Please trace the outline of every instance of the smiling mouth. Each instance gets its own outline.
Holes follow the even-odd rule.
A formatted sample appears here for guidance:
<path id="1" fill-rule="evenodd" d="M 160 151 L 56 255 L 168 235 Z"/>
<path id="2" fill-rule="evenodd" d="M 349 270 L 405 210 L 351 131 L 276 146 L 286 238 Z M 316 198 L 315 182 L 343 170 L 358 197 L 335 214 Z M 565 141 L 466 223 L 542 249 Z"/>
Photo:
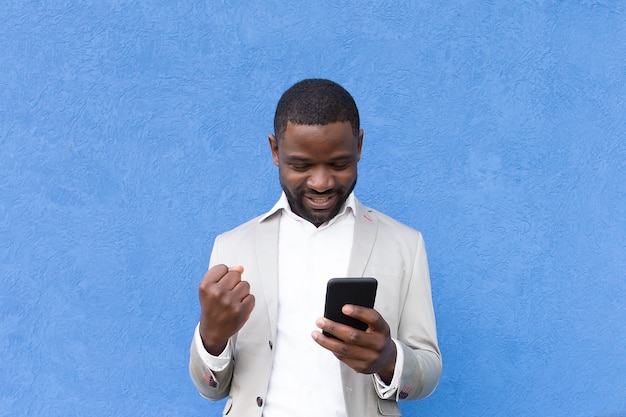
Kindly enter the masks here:
<path id="1" fill-rule="evenodd" d="M 306 197 L 313 209 L 320 209 L 320 210 L 329 208 L 334 198 L 334 195 L 330 195 L 328 196 L 308 196 Z"/>

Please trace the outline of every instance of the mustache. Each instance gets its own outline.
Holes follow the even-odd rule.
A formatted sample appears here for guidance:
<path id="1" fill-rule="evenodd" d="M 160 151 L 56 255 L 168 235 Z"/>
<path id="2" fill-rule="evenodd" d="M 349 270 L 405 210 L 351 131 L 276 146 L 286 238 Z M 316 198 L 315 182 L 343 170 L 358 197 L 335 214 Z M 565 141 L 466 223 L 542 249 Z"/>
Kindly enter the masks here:
<path id="1" fill-rule="evenodd" d="M 307 190 L 303 190 L 302 194 L 306 195 L 315 196 L 319 196 L 321 197 L 328 196 L 340 193 L 342 191 L 339 189 L 334 189 L 328 190 L 321 192 L 315 190 L 309 189 L 305 189 Z"/>

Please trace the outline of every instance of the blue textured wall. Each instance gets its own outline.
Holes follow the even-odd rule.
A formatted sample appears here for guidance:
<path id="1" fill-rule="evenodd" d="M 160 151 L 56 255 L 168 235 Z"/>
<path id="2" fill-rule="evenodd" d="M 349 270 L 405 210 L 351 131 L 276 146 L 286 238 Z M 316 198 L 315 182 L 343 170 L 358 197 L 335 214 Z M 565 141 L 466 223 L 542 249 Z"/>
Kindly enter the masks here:
<path id="1" fill-rule="evenodd" d="M 406 416 L 626 416 L 626 5 L 619 1 L 356 1 L 343 4 L 304 1 L 243 3 L 219 1 L 8 1 L 0 7 L 0 416 L 217 416 L 222 407 L 199 398 L 187 376 L 188 345 L 199 313 L 196 286 L 207 264 L 214 235 L 268 209 L 278 196 L 277 174 L 267 145 L 275 104 L 283 90 L 303 77 L 329 77 L 352 91 L 361 110 L 365 139 L 357 192 L 362 200 L 423 231 L 428 245 L 444 370 L 440 386 L 431 399 L 402 405 Z"/>

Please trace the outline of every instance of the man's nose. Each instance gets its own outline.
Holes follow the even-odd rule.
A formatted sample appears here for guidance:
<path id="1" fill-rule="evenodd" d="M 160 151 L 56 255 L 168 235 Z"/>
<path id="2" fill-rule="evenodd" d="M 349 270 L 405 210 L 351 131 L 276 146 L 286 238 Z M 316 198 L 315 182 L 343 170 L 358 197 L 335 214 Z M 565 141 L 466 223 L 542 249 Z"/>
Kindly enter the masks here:
<path id="1" fill-rule="evenodd" d="M 321 193 L 331 189 L 334 187 L 334 177 L 331 172 L 327 168 L 323 167 L 316 167 L 311 170 L 307 183 L 307 187 Z"/>

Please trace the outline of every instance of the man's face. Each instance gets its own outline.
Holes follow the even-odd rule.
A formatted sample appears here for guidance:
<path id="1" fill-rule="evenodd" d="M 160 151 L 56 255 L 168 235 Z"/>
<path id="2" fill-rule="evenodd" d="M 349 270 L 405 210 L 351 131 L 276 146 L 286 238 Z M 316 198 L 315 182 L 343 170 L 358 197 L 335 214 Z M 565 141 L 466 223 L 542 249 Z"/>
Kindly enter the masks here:
<path id="1" fill-rule="evenodd" d="M 324 125 L 300 125 L 288 124 L 282 139 L 278 142 L 274 135 L 268 136 L 274 162 L 279 168 L 279 179 L 293 212 L 318 227 L 335 216 L 339 211 L 356 184 L 357 174 L 357 164 L 360 158 L 363 133 L 362 129 L 356 137 L 349 122 L 337 122 Z"/>

